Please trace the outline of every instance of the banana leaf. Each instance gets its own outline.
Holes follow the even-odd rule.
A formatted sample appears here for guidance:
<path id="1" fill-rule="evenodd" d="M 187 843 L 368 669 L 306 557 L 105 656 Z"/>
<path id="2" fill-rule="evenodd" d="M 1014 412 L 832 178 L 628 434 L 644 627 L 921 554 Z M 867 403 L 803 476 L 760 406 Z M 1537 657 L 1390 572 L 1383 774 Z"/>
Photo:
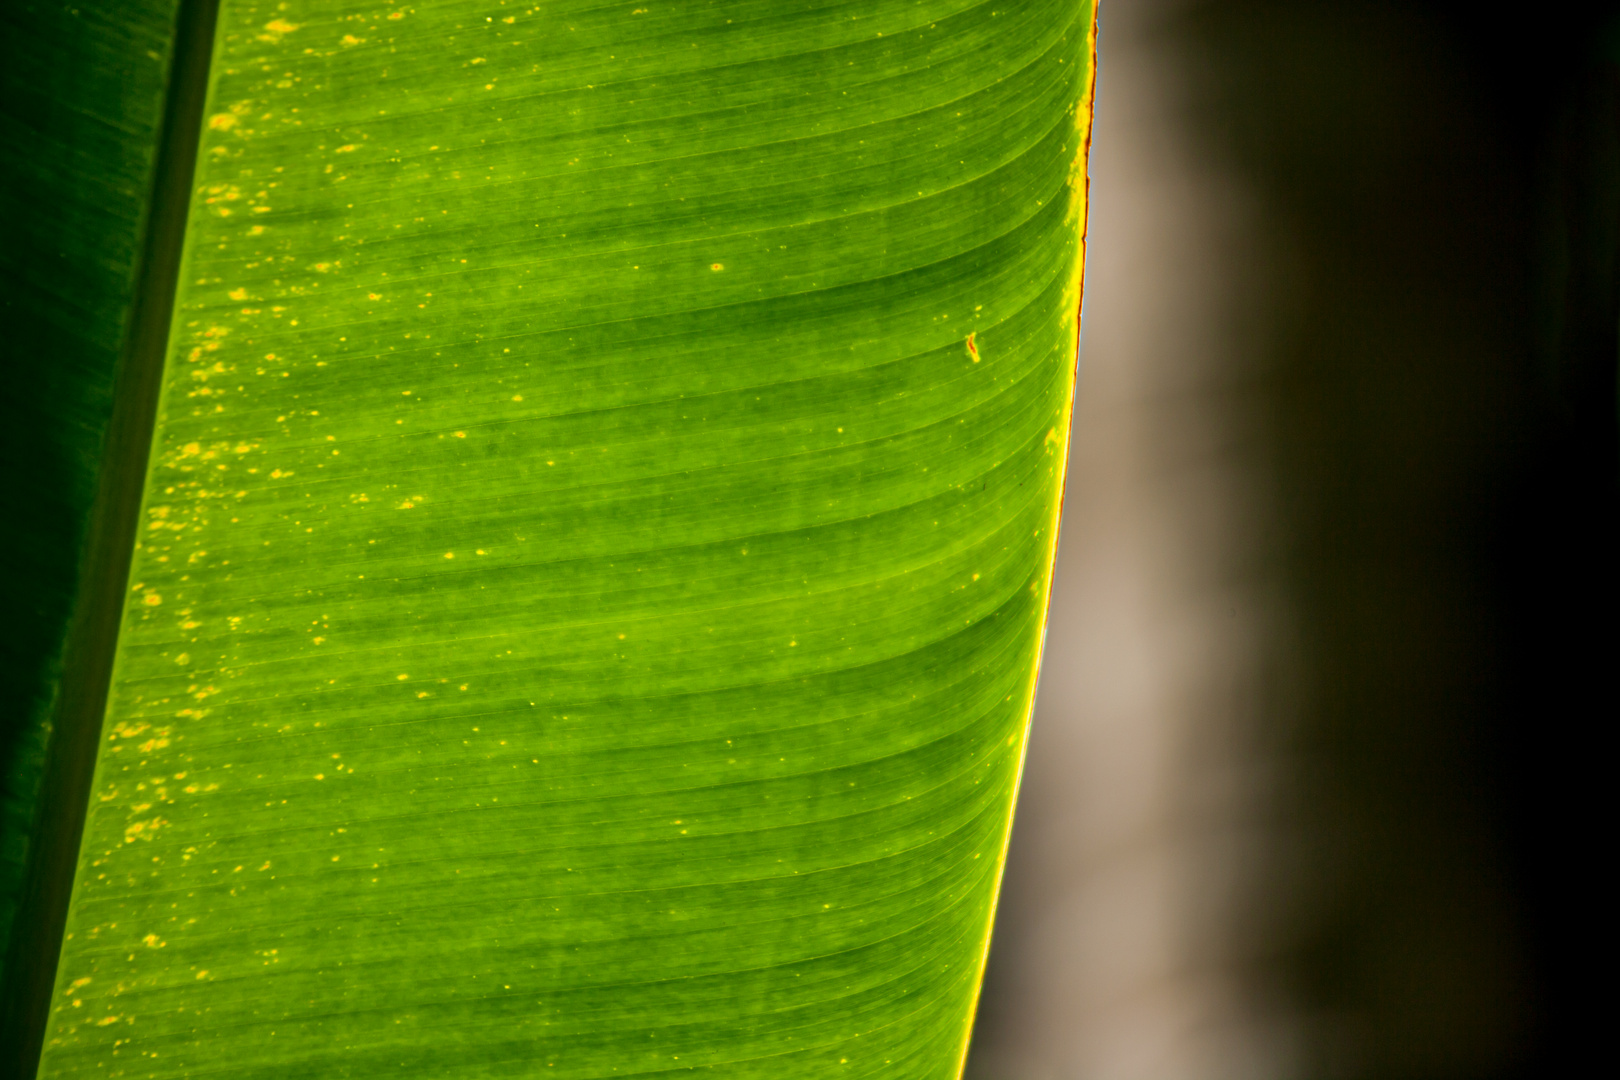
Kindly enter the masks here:
<path id="1" fill-rule="evenodd" d="M 140 498 L 107 691 L 38 1070 L 41 1077 L 620 1076 L 699 1069 L 735 1077 L 957 1076 L 966 1052 L 1026 740 L 1057 531 L 1075 366 L 1094 32 L 1092 6 L 1067 0 L 783 0 L 368 3 L 224 0 L 217 15 L 149 455 L 130 481 Z"/>

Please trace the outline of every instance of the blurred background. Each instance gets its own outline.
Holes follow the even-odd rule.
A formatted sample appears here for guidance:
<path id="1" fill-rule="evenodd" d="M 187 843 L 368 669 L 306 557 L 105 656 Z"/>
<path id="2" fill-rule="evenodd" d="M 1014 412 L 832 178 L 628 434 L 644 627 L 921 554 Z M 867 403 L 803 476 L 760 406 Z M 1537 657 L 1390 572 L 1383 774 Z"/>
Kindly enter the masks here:
<path id="1" fill-rule="evenodd" d="M 1602 733 L 1620 716 L 1615 689 L 1617 231 L 1620 227 L 1620 26 L 1615 7 L 1327 0 L 1102 0 L 1083 340 L 1062 541 L 1030 753 L 968 1073 L 969 1080 L 1167 1080 L 1552 1076 L 1604 1058 L 1613 916 L 1601 880 Z"/>

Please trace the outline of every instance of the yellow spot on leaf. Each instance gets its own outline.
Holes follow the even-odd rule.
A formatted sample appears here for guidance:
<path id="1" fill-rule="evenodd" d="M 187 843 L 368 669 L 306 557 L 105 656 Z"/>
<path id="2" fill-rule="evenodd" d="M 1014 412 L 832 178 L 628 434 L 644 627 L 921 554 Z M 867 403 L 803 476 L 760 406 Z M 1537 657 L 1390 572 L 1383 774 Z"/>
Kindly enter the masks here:
<path id="1" fill-rule="evenodd" d="M 278 34 L 284 34 L 293 32 L 299 29 L 299 25 L 288 22 L 282 19 L 278 18 L 266 24 L 264 28 L 268 31 Z"/>
<path id="2" fill-rule="evenodd" d="M 717 272 L 723 270 L 725 266 L 721 263 L 717 262 L 710 265 L 711 271 Z"/>
<path id="3" fill-rule="evenodd" d="M 126 827 L 125 832 L 125 843 L 132 843 L 139 839 L 152 840 L 151 834 L 168 823 L 163 818 L 155 818 L 147 822 L 137 821 Z"/>
<path id="4" fill-rule="evenodd" d="M 248 299 L 248 291 L 244 288 L 238 288 L 230 291 L 228 294 L 231 299 L 238 301 L 242 301 Z"/>
<path id="5" fill-rule="evenodd" d="M 148 593 L 141 599 L 144 605 L 152 607 L 159 606 L 162 602 L 162 597 L 156 593 Z"/>
<path id="6" fill-rule="evenodd" d="M 216 114 L 209 119 L 209 125 L 212 130 L 224 131 L 234 127 L 237 122 L 237 118 L 233 115 L 226 113 L 224 114 Z"/>

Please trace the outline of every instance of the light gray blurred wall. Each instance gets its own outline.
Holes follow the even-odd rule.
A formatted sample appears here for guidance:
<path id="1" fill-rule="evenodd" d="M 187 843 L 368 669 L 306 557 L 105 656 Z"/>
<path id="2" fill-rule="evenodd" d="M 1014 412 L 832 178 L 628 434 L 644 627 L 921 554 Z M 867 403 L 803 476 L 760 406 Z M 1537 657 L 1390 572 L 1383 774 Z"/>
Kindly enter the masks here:
<path id="1" fill-rule="evenodd" d="M 1478 11 L 1437 0 L 1103 0 L 1083 335 L 1063 531 L 1031 745 L 968 1074 L 970 1080 L 1275 1080 L 1390 1077 L 1453 1080 L 1531 1075 L 1568 1039 L 1549 1040 L 1545 952 L 1537 957 L 1534 919 L 1568 906 L 1545 881 L 1562 860 L 1534 857 L 1558 800 L 1518 758 L 1553 718 L 1538 656 L 1566 651 L 1523 623 L 1547 571 L 1515 552 L 1570 558 L 1567 539 L 1540 537 L 1535 522 L 1564 520 L 1536 487 L 1569 471 L 1538 466 L 1533 436 L 1548 415 L 1534 348 L 1536 148 L 1502 119 L 1513 83 L 1503 38 L 1481 38 Z"/>
<path id="2" fill-rule="evenodd" d="M 1271 272 L 1252 242 L 1258 206 L 1235 171 L 1212 156 L 1190 128 L 1188 98 L 1197 88 L 1187 57 L 1155 29 L 1176 8 L 1162 0 L 1112 0 L 1102 10 L 1081 358 L 1060 551 L 1031 745 L 970 1076 L 993 1080 L 1190 1080 L 1293 1076 L 1299 1021 L 1267 986 L 1254 919 L 1263 919 L 1276 846 L 1278 810 L 1264 730 L 1288 674 L 1276 668 L 1289 612 L 1270 570 L 1274 512 L 1263 421 L 1250 406 L 1260 320 L 1250 310 Z"/>

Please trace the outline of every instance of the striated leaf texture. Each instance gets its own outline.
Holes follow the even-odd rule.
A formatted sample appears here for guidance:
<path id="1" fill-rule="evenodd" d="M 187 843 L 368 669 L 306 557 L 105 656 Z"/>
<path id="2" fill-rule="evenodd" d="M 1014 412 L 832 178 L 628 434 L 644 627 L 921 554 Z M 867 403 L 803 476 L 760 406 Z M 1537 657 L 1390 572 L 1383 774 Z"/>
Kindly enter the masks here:
<path id="1" fill-rule="evenodd" d="M 6 690 L 0 705 L 0 979 L 4 979 L 8 936 L 24 883 L 67 627 L 80 583 L 81 557 L 113 397 L 115 373 L 126 340 L 163 108 L 177 0 L 124 0 L 110 4 L 10 0 L 0 7 L 0 146 L 0 320 L 0 366 L 6 381 L 0 400 L 0 482 L 14 514 L 0 534 L 0 612 L 0 683 Z"/>
<path id="2" fill-rule="evenodd" d="M 951 1077 L 960 1072 L 985 954 L 1033 693 L 1056 532 L 1076 349 L 1093 12 L 1075 0 L 806 0 L 361 4 L 225 0 L 137 556 L 41 1075 L 45 1077 L 610 1077 L 699 1069 L 727 1077 Z"/>

